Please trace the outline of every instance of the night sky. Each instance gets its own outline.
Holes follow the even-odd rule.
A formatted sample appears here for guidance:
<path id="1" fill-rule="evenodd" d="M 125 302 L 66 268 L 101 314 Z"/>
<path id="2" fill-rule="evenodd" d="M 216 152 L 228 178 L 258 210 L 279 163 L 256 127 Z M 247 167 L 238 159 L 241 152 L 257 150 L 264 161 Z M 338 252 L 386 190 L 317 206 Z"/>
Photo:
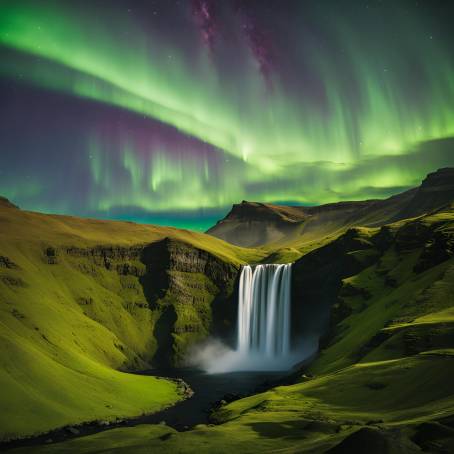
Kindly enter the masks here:
<path id="1" fill-rule="evenodd" d="M 0 1 L 0 193 L 23 208 L 48 212 L 169 224 L 204 230 L 242 199 L 272 203 L 311 204 L 389 196 L 419 183 L 426 173 L 454 163 L 454 148 L 439 140 L 454 136 L 454 2 L 437 0 L 401 1 L 170 0 L 152 1 Z"/>

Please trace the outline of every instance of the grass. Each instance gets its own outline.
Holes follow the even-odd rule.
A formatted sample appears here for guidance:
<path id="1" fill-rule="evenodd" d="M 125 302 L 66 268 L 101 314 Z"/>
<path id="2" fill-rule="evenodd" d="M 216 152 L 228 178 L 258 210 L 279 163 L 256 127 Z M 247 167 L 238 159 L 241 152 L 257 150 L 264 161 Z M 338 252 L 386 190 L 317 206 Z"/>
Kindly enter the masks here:
<path id="1" fill-rule="evenodd" d="M 239 247 L 230 244 L 206 234 L 188 230 L 160 226 L 139 224 L 123 221 L 107 221 L 60 215 L 51 215 L 14 209 L 0 206 L 0 239 L 16 243 L 16 245 L 33 243 L 46 244 L 51 244 L 55 246 L 68 245 L 85 247 L 89 245 L 110 244 L 121 246 L 127 246 L 151 243 L 167 237 L 188 243 L 195 247 L 209 252 L 224 260 L 237 264 L 256 262 L 263 258 L 265 253 L 258 250 Z"/>
<path id="2" fill-rule="evenodd" d="M 318 377 L 304 383 L 276 388 L 270 391 L 231 403 L 219 412 L 218 417 L 223 424 L 211 427 L 202 425 L 191 431 L 179 433 L 162 426 L 143 426 L 127 429 L 118 429 L 56 445 L 33 449 L 38 453 L 51 453 L 55 452 L 82 453 L 108 452 L 113 445 L 121 453 L 132 449 L 136 452 L 173 453 L 231 453 L 278 452 L 289 453 L 324 452 L 354 431 L 371 421 L 381 421 L 378 425 L 383 428 L 397 429 L 401 427 L 412 428 L 426 421 L 442 418 L 454 412 L 454 395 L 450 378 L 454 372 L 454 358 L 430 357 L 419 355 L 411 358 L 355 365 L 334 373 Z M 156 436 L 160 430 L 167 434 L 163 437 Z"/>
<path id="3" fill-rule="evenodd" d="M 31 246 L 26 255 L 14 253 L 14 246 L 4 245 L 2 252 L 12 259 L 19 268 L 14 270 L 2 270 L 1 277 L 20 279 L 21 285 L 10 285 L 1 279 L 0 346 L 0 398 L 3 410 L 0 416 L 1 437 L 5 439 L 34 434 L 67 424 L 76 424 L 82 421 L 139 415 L 143 412 L 152 412 L 180 400 L 175 384 L 164 380 L 123 373 L 117 370 L 134 364 L 138 367 L 145 362 L 137 357 L 147 352 L 147 339 L 143 333 L 150 321 L 150 315 L 139 313 L 136 317 L 124 308 L 121 297 L 78 272 L 66 262 L 55 265 L 44 265 Z M 78 303 L 81 293 L 93 299 L 100 307 L 91 308 L 91 317 Z M 102 306 L 103 301 L 109 301 L 109 307 Z"/>
<path id="4" fill-rule="evenodd" d="M 115 452 L 133 452 L 138 454 L 145 453 L 150 454 L 149 443 L 164 444 L 167 439 L 177 432 L 176 431 L 164 425 L 140 425 L 130 428 L 118 428 L 103 432 L 94 435 L 72 440 L 64 444 L 42 447 L 34 447 L 32 452 L 42 452 L 67 453 L 88 452 L 108 453 Z M 30 448 L 19 449 L 13 451 L 19 451 L 30 452 Z"/>

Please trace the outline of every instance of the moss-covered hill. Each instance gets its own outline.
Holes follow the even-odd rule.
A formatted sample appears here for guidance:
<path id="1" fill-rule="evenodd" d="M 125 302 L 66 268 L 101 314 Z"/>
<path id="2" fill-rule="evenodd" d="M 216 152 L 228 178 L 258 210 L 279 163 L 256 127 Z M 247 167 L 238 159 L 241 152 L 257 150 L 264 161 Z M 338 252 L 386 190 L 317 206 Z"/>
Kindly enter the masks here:
<path id="1" fill-rule="evenodd" d="M 175 383 L 123 372 L 158 365 L 163 362 L 178 363 L 188 346 L 212 332 L 225 333 L 235 316 L 231 295 L 239 263 L 259 260 L 262 256 L 257 252 L 238 248 L 206 235 L 177 229 L 140 225 L 124 222 L 101 221 L 20 211 L 3 198 L 0 202 L 0 403 L 0 438 L 5 439 L 37 433 L 68 424 L 97 419 L 105 420 L 155 411 L 180 399 Z"/>
<path id="2" fill-rule="evenodd" d="M 44 453 L 62 452 L 75 453 L 114 452 L 245 453 L 268 452 L 291 453 L 356 453 L 408 453 L 423 452 L 448 453 L 454 451 L 454 389 L 452 382 L 454 371 L 454 205 L 449 205 L 431 214 L 378 228 L 353 228 L 332 242 L 304 256 L 294 266 L 294 291 L 301 304 L 315 305 L 325 292 L 335 304 L 331 319 L 331 326 L 318 357 L 293 385 L 279 387 L 223 406 L 212 416 L 217 425 L 211 426 L 200 425 L 193 430 L 181 433 L 165 426 L 142 426 L 126 429 L 119 429 L 35 450 Z"/>

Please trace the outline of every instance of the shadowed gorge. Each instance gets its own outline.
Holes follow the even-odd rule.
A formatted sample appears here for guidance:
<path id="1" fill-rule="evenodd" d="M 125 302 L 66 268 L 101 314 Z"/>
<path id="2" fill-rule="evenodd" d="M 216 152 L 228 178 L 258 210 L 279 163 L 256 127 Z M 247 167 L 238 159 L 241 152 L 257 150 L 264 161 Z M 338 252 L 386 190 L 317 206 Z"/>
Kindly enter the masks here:
<path id="1" fill-rule="evenodd" d="M 146 273 L 140 278 L 151 309 L 160 311 L 161 315 L 155 326 L 155 331 L 159 346 L 157 354 L 156 363 L 161 366 L 166 366 L 183 361 L 187 348 L 211 335 L 226 336 L 232 333 L 235 322 L 234 292 L 234 284 L 238 271 L 238 267 L 228 262 L 224 262 L 208 252 L 196 249 L 190 244 L 166 238 L 144 248 L 142 254 L 142 261 L 146 263 Z"/>

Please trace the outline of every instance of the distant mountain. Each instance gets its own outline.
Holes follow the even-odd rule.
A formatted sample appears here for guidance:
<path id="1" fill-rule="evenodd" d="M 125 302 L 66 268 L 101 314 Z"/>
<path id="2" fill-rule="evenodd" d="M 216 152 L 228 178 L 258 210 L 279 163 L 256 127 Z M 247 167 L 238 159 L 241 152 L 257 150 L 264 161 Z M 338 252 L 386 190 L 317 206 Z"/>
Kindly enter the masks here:
<path id="1" fill-rule="evenodd" d="M 443 168 L 435 172 L 428 174 L 416 191 L 411 199 L 396 216 L 396 220 L 418 216 L 434 210 L 441 207 L 454 200 L 454 168 Z"/>
<path id="2" fill-rule="evenodd" d="M 271 244 L 286 245 L 299 241 L 312 241 L 341 232 L 352 226 L 379 226 L 399 220 L 415 217 L 438 209 L 454 200 L 454 168 L 443 168 L 427 176 L 420 186 L 383 200 L 373 199 L 373 200 L 332 203 L 313 207 L 284 206 L 244 201 L 240 204 L 235 204 L 227 216 L 206 232 L 211 235 L 239 246 L 254 247 Z"/>
<path id="3" fill-rule="evenodd" d="M 0 196 L 0 207 L 5 208 L 18 208 L 17 206 L 10 202 L 7 198 Z"/>

